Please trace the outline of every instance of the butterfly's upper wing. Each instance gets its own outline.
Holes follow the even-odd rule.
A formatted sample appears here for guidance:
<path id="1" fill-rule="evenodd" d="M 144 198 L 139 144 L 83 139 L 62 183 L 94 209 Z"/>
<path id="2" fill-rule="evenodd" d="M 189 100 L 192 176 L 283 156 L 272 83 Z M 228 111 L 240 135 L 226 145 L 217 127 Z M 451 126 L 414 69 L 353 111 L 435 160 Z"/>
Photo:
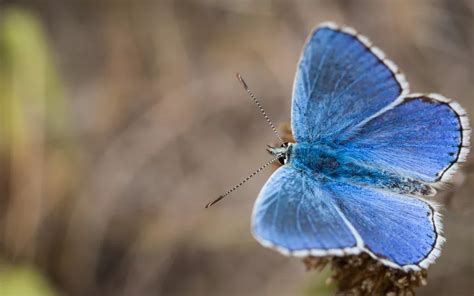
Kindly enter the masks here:
<path id="1" fill-rule="evenodd" d="M 470 139 L 470 127 L 465 112 L 459 104 L 436 94 L 427 95 L 415 94 L 402 99 L 398 104 L 389 108 L 384 112 L 371 119 L 364 125 L 339 141 L 341 153 L 353 159 L 383 170 L 390 170 L 398 174 L 437 185 L 448 181 L 457 168 L 459 163 L 464 162 L 469 151 Z"/>
<path id="2" fill-rule="evenodd" d="M 354 254 L 365 251 L 390 266 L 412 270 L 424 268 L 437 257 L 443 239 L 440 234 L 441 226 L 433 205 L 417 197 L 408 197 L 397 194 L 329 179 L 322 176 L 295 168 L 290 165 L 285 165 L 277 170 L 262 188 L 254 208 L 252 226 L 253 233 L 257 240 L 265 246 L 274 248 L 285 254 L 300 256 L 314 255 L 318 256 Z"/>
<path id="3" fill-rule="evenodd" d="M 438 185 L 448 182 L 460 163 L 465 161 L 469 151 L 470 139 L 470 129 L 465 112 L 460 105 L 439 95 L 408 95 L 408 85 L 403 76 L 392 62 L 386 59 L 381 51 L 370 43 L 367 38 L 358 34 L 351 28 L 339 28 L 332 24 L 319 26 L 311 35 L 303 51 L 295 78 L 292 108 L 292 129 L 297 142 L 323 142 L 335 144 L 350 157 L 356 160 L 383 170 L 389 170 L 399 175 Z"/>
<path id="4" fill-rule="evenodd" d="M 403 75 L 399 73 L 394 63 L 386 59 L 381 50 L 373 46 L 367 38 L 358 34 L 351 28 L 338 28 L 331 24 L 326 24 L 318 27 L 310 36 L 303 50 L 297 69 L 293 88 L 292 111 L 292 130 L 297 142 L 313 142 L 323 140 L 331 141 L 336 136 L 354 127 L 375 114 L 401 96 L 408 93 L 408 84 Z"/>

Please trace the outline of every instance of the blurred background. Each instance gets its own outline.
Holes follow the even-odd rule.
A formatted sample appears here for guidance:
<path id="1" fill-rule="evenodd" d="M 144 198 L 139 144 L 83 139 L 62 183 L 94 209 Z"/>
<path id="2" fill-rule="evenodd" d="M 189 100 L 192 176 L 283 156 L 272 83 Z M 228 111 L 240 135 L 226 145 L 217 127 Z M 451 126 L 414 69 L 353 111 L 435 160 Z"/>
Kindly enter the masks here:
<path id="1" fill-rule="evenodd" d="M 127 1 L 0 0 L 0 295 L 332 295 L 334 287 L 325 283 L 330 271 L 306 273 L 300 259 L 286 258 L 257 244 L 250 235 L 250 215 L 256 195 L 271 171 L 264 171 L 222 203 L 206 211 L 202 207 L 267 160 L 265 145 L 275 141 L 274 135 L 235 78 L 235 72 L 241 72 L 275 123 L 289 122 L 291 93 L 294 71 L 305 39 L 315 25 L 326 20 L 352 26 L 369 37 L 405 72 L 414 92 L 438 92 L 458 100 L 473 117 L 474 113 L 474 0 L 406 1 L 249 1 L 245 0 Z M 429 270 L 428 285 L 418 290 L 419 295 L 474 295 L 474 164 L 472 156 L 452 188 L 437 197 L 445 204 L 445 225 L 447 240 L 442 256 Z"/>

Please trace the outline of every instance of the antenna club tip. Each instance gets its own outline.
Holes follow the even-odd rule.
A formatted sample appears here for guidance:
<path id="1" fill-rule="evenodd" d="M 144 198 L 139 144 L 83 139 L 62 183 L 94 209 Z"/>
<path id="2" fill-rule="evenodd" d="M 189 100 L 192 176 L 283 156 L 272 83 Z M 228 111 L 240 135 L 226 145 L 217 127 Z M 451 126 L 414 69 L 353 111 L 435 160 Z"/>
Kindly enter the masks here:
<path id="1" fill-rule="evenodd" d="M 211 206 L 215 204 L 225 197 L 225 195 L 222 195 L 220 196 L 216 199 L 215 200 L 210 202 L 207 204 L 206 204 L 205 208 L 209 208 Z"/>
<path id="2" fill-rule="evenodd" d="M 241 75 L 237 72 L 236 75 L 237 79 L 239 80 L 246 90 L 248 90 L 248 87 L 246 83 L 243 79 Z"/>

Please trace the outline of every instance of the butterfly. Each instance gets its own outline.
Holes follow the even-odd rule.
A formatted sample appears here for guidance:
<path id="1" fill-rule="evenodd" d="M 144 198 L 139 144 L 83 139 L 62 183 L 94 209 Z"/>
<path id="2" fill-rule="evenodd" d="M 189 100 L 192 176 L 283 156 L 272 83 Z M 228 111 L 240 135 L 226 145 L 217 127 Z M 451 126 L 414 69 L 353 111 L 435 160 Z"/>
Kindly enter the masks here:
<path id="1" fill-rule="evenodd" d="M 285 142 L 239 73 L 238 78 L 282 143 L 279 147 L 269 146 L 267 150 L 275 157 L 215 200 L 207 204 L 206 208 L 220 201 L 266 167 L 278 160 L 283 165 L 273 173 L 258 195 L 252 215 L 252 233 L 258 242 L 283 254 L 301 257 L 310 256 L 343 256 L 365 253 L 389 267 L 417 271 L 427 268 L 439 256 L 444 240 L 438 204 L 425 198 L 436 194 L 436 189 L 446 187 L 469 153 L 471 132 L 466 112 L 457 102 L 437 94 L 410 94 L 407 81 L 396 65 L 366 38 L 349 27 L 339 27 L 333 23 L 323 23 L 311 33 L 302 53 L 296 72 L 293 89 L 291 126 L 295 142 Z"/>
<path id="2" fill-rule="evenodd" d="M 268 150 L 285 164 L 273 173 L 259 193 L 252 215 L 252 232 L 257 241 L 286 255 L 299 256 L 341 256 L 366 253 L 389 267 L 415 271 L 426 268 L 438 257 L 445 240 L 442 235 L 442 223 L 438 205 L 424 197 L 432 196 L 449 181 L 469 153 L 470 129 L 466 112 L 458 103 L 438 94 L 410 94 L 407 81 L 394 63 L 365 37 L 348 27 L 339 27 L 332 23 L 323 23 L 313 31 L 305 45 L 298 64 L 293 88 L 291 122 L 295 143 L 286 143 Z"/>

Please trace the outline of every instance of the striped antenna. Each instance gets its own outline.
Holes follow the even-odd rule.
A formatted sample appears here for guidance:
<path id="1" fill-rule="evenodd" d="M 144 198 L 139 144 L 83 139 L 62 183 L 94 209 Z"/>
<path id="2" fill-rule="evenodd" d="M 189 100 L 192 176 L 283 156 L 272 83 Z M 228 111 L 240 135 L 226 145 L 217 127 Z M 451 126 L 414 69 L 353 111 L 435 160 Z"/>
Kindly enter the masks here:
<path id="1" fill-rule="evenodd" d="M 227 196 L 241 186 L 246 182 L 271 164 L 276 161 L 281 157 L 282 157 L 282 154 L 280 154 L 265 164 L 245 178 L 238 184 L 233 187 L 220 196 L 215 200 L 211 202 L 210 202 L 204 207 L 207 208 L 215 204 Z"/>
<path id="2" fill-rule="evenodd" d="M 257 106 L 267 122 L 274 132 L 282 144 L 284 142 L 281 137 L 274 125 L 270 119 L 267 115 L 260 103 L 253 93 L 248 87 L 246 83 L 243 79 L 241 75 L 238 73 L 236 75 L 238 79 L 241 83 L 246 91 L 253 100 L 254 102 Z"/>

